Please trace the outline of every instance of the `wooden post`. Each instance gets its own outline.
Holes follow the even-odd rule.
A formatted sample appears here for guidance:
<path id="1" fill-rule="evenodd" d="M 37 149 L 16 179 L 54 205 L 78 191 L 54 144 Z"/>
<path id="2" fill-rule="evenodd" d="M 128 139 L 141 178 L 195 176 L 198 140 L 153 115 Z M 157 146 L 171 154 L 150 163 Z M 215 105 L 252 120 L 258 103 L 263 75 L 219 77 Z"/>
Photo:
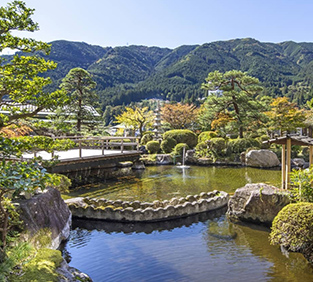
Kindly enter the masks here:
<path id="1" fill-rule="evenodd" d="M 311 167 L 313 159 L 313 146 L 309 146 L 309 166 Z"/>
<path id="2" fill-rule="evenodd" d="M 291 164 L 291 139 L 289 138 L 287 138 L 287 147 L 286 164 L 286 182 L 285 187 L 288 189 L 290 185 L 290 180 Z"/>
<path id="3" fill-rule="evenodd" d="M 121 145 L 121 153 L 123 153 L 124 147 L 123 143 L 123 139 L 122 138 Z"/>
<path id="4" fill-rule="evenodd" d="M 82 151 L 81 140 L 79 140 L 79 158 L 82 158 Z"/>
<path id="5" fill-rule="evenodd" d="M 101 140 L 102 151 L 102 155 L 104 155 L 104 140 Z"/>
<path id="6" fill-rule="evenodd" d="M 286 145 L 284 144 L 283 143 L 282 148 L 281 162 L 281 166 L 282 176 L 281 174 L 282 182 L 282 187 L 280 188 L 285 189 L 286 187 L 286 182 L 285 184 L 286 178 Z"/>
<path id="7" fill-rule="evenodd" d="M 106 139 L 106 150 L 108 150 L 108 145 L 109 141 L 110 140 Z"/>

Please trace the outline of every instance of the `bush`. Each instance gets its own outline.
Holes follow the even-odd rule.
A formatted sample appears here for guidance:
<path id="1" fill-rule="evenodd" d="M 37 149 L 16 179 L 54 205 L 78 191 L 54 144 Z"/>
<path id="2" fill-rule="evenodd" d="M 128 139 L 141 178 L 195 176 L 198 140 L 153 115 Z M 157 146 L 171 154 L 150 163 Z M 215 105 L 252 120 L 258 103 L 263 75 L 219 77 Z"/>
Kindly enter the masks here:
<path id="1" fill-rule="evenodd" d="M 150 141 L 146 144 L 146 148 L 150 154 L 154 154 L 158 153 L 158 152 L 160 149 L 160 143 L 157 141 Z"/>
<path id="2" fill-rule="evenodd" d="M 312 252 L 313 232 L 313 203 L 297 203 L 295 204 L 290 204 L 284 207 L 278 214 L 275 218 L 272 225 L 272 230 L 270 234 L 270 240 L 271 244 L 279 244 L 286 248 L 287 250 L 292 251 L 302 251 L 305 256 L 306 249 L 310 252 Z"/>
<path id="3" fill-rule="evenodd" d="M 207 141 L 207 140 L 217 137 L 217 133 L 213 131 L 205 131 L 201 133 L 198 137 L 198 143 Z"/>
<path id="4" fill-rule="evenodd" d="M 153 140 L 153 138 L 154 134 L 150 132 L 149 132 L 145 134 L 144 134 L 142 138 L 141 139 L 141 143 L 142 145 L 146 145 L 148 142 Z"/>
<path id="5" fill-rule="evenodd" d="M 175 147 L 177 143 L 175 139 L 170 137 L 168 137 L 168 138 L 162 141 L 161 144 L 161 148 L 164 153 L 171 153 L 174 148 Z"/>
<path id="6" fill-rule="evenodd" d="M 196 155 L 200 157 L 206 157 L 208 154 L 208 147 L 207 149 L 208 145 L 205 143 L 207 142 L 199 142 L 196 147 L 195 150 L 196 148 Z"/>
<path id="7" fill-rule="evenodd" d="M 185 143 L 187 144 L 189 148 L 193 148 L 197 145 L 198 141 L 197 141 L 198 139 L 195 133 L 189 130 L 172 130 L 165 132 L 163 135 L 163 140 L 165 140 L 169 138 L 172 138 L 176 140 L 177 144 L 180 143 Z"/>
<path id="8" fill-rule="evenodd" d="M 313 202 L 313 189 L 312 185 L 313 181 L 313 166 L 312 166 L 307 170 L 294 170 L 290 173 L 290 177 L 292 190 L 292 195 L 295 201 L 302 202 L 300 201 Z"/>
<path id="9" fill-rule="evenodd" d="M 242 138 L 238 139 L 229 139 L 227 148 L 229 152 L 227 153 L 240 153 L 245 151 L 249 148 L 251 147 L 255 147 L 260 148 L 260 143 L 256 140 L 252 138 Z"/>
<path id="10" fill-rule="evenodd" d="M 183 149 L 185 146 L 185 150 L 186 152 L 189 148 L 187 144 L 185 143 L 178 143 L 175 147 L 173 151 L 173 154 L 176 156 L 180 155 L 178 156 L 182 157 L 183 155 Z"/>
<path id="11" fill-rule="evenodd" d="M 222 154 L 220 153 L 226 149 L 226 143 L 224 138 L 213 138 L 209 141 L 210 147 L 210 149 L 214 151 L 218 154 Z"/>

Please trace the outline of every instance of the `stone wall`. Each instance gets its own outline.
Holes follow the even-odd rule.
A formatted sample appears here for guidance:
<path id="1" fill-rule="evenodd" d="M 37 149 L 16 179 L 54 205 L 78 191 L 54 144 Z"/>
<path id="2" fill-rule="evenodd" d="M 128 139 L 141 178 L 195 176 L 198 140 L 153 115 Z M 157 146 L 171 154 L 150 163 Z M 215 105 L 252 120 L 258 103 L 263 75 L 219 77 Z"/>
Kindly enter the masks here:
<path id="1" fill-rule="evenodd" d="M 70 199 L 66 201 L 74 217 L 125 222 L 148 222 L 159 221 L 183 217 L 203 212 L 219 209 L 227 205 L 230 196 L 224 191 L 215 191 L 207 193 L 200 193 L 200 195 L 188 196 L 184 198 L 172 198 L 171 200 L 157 201 L 150 203 L 137 201 L 131 202 L 118 200 L 114 201 L 103 199 L 77 198 Z"/>

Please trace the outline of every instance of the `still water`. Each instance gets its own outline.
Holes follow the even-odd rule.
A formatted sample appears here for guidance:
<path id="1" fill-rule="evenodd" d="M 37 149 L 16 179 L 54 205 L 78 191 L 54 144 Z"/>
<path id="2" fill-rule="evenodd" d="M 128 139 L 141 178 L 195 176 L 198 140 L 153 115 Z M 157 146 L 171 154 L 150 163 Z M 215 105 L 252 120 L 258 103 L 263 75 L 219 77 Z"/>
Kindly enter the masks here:
<path id="1" fill-rule="evenodd" d="M 178 220 L 160 223 L 138 224 L 124 224 L 94 221 L 75 220 L 70 238 L 65 247 L 64 251 L 65 257 L 71 259 L 70 265 L 90 275 L 93 281 L 188 281 L 241 281 L 313 281 L 313 269 L 300 254 L 290 254 L 288 259 L 282 255 L 278 247 L 270 245 L 268 241 L 269 229 L 255 225 L 240 225 L 231 223 L 225 218 L 224 211 L 209 213 Z"/>
<path id="2" fill-rule="evenodd" d="M 184 197 L 188 195 L 192 195 L 215 190 L 221 190 L 232 194 L 236 189 L 242 187 L 247 183 L 259 183 L 261 182 L 271 184 L 280 187 L 281 175 L 280 170 L 269 170 L 244 167 L 208 167 L 192 166 L 187 169 L 182 169 L 175 166 L 153 166 L 140 171 L 134 171 L 131 175 L 119 178 L 113 181 L 109 181 L 102 183 L 84 186 L 76 189 L 64 197 L 101 197 L 113 200 L 119 199 L 132 201 L 135 200 L 146 201 L 163 200 L 175 197 Z"/>
<path id="3" fill-rule="evenodd" d="M 290 254 L 288 258 L 282 255 L 278 247 L 270 245 L 268 240 L 269 230 L 265 227 L 254 225 L 240 225 L 229 222 L 225 216 L 225 209 L 214 212 L 204 213 L 180 219 L 158 223 L 141 223 L 131 224 L 84 220 L 74 220 L 70 238 L 63 250 L 64 256 L 70 260 L 70 265 L 90 275 L 94 281 L 232 281 L 313 281 L 313 269 L 300 254 Z M 193 167 L 184 170 L 171 166 L 161 166 L 157 167 L 148 167 L 145 171 L 137 172 L 134 175 L 118 179 L 114 182 L 109 182 L 92 186 L 84 186 L 70 193 L 69 197 L 78 196 L 103 197 L 114 199 L 152 201 L 158 199 L 167 199 L 177 196 L 183 196 L 197 194 L 203 191 L 222 190 L 231 193 L 248 183 L 264 182 L 275 185 L 280 185 L 280 171 L 248 168 L 204 167 Z"/>

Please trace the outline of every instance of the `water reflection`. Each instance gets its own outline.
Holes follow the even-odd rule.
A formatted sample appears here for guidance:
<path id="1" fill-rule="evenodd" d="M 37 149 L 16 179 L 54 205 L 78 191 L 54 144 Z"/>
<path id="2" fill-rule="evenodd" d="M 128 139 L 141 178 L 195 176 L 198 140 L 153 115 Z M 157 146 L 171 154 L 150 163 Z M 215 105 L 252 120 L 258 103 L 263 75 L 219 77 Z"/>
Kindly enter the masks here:
<path id="1" fill-rule="evenodd" d="M 181 197 L 198 194 L 202 192 L 207 192 L 215 190 L 222 190 L 231 193 L 248 183 L 257 183 L 261 182 L 276 185 L 280 185 L 281 174 L 279 170 L 265 170 L 253 168 L 241 167 L 206 167 L 192 166 L 187 169 L 180 169 L 174 166 L 157 166 L 155 167 L 148 167 L 143 171 L 135 171 L 133 175 L 116 179 L 117 180 L 107 182 L 84 186 L 71 191 L 68 196 L 73 197 L 81 196 L 86 197 L 101 197 L 114 200 L 118 199 L 131 201 L 135 200 L 146 201 L 163 200 L 172 198 L 174 196 Z"/>
<path id="2" fill-rule="evenodd" d="M 291 254 L 289 259 L 283 256 L 277 246 L 270 246 L 268 239 L 269 229 L 262 226 L 246 224 L 239 225 L 229 222 L 224 215 L 225 210 L 220 210 L 213 213 L 207 213 L 182 219 L 165 222 L 144 224 L 122 224 L 110 222 L 74 220 L 70 239 L 65 248 L 68 257 L 72 259 L 70 265 L 76 267 L 90 275 L 94 281 L 248 281 L 313 281 L 313 273 L 312 268 L 300 254 Z"/>

